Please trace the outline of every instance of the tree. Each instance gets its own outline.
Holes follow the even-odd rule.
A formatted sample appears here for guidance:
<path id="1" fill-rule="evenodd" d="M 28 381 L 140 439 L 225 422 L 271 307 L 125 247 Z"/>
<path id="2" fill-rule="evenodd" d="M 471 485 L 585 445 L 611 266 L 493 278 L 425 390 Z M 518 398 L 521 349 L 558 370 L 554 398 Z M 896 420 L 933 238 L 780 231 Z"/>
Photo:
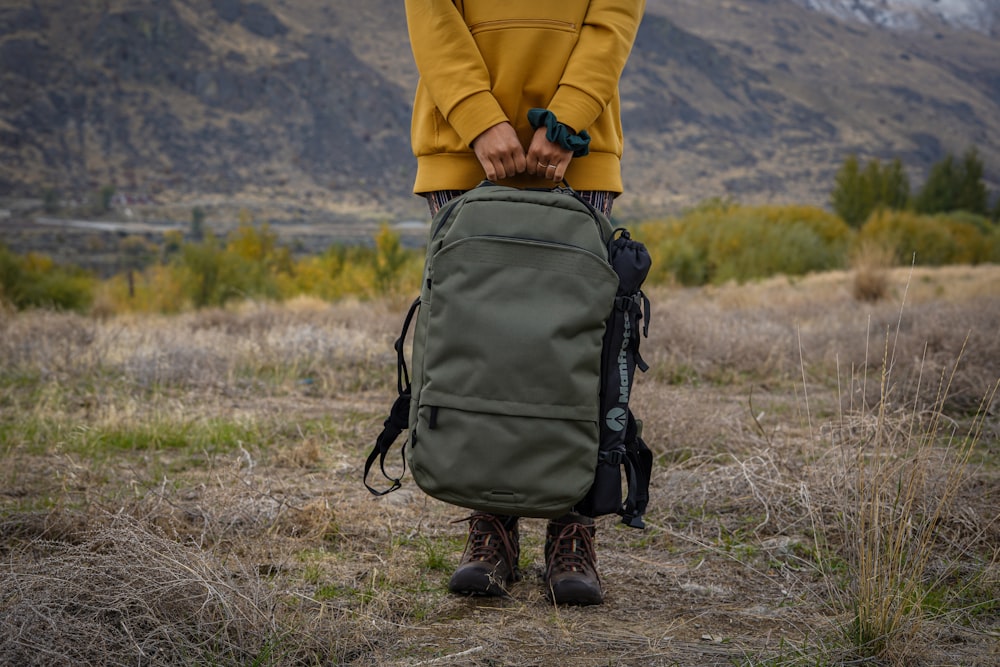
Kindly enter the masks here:
<path id="1" fill-rule="evenodd" d="M 109 184 L 100 188 L 98 195 L 99 199 L 99 204 L 101 212 L 106 212 L 111 211 L 114 197 L 116 190 L 114 185 Z"/>
<path id="2" fill-rule="evenodd" d="M 204 210 L 200 207 L 196 206 L 191 210 L 191 218 L 190 235 L 194 241 L 200 241 L 204 239 L 205 233 L 205 226 L 204 224 L 206 215 Z"/>
<path id="3" fill-rule="evenodd" d="M 857 155 L 851 154 L 845 160 L 835 178 L 835 186 L 831 194 L 831 201 L 835 212 L 851 227 L 860 227 L 872 210 L 863 186 L 863 177 L 861 173 Z"/>
<path id="4" fill-rule="evenodd" d="M 983 164 L 975 147 L 971 147 L 963 157 L 962 167 L 956 195 L 956 208 L 980 215 L 987 216 L 989 212 L 988 201 L 988 194 L 983 179 L 984 171 Z"/>
<path id="5" fill-rule="evenodd" d="M 47 188 L 43 191 L 42 195 L 44 211 L 50 214 L 55 213 L 58 211 L 60 204 L 60 199 L 59 192 L 54 188 Z"/>
<path id="6" fill-rule="evenodd" d="M 886 166 L 881 175 L 880 202 L 892 210 L 902 210 L 906 208 L 910 197 L 910 186 L 909 179 L 904 170 L 900 158 L 895 158 L 890 165 Z"/>
<path id="7" fill-rule="evenodd" d="M 399 235 L 393 232 L 388 225 L 383 223 L 375 238 L 375 285 L 378 293 L 383 294 L 388 293 L 397 279 L 407 260 L 408 256 L 401 243 Z"/>
<path id="8" fill-rule="evenodd" d="M 983 179 L 983 165 L 974 147 L 967 150 L 960 164 L 950 153 L 932 166 L 926 182 L 914 201 L 914 208 L 918 213 L 932 214 L 962 210 L 979 215 L 989 215 L 987 194 Z"/>
<path id="9" fill-rule="evenodd" d="M 862 172 L 857 156 L 852 154 L 847 159 L 836 176 L 835 187 L 830 197 L 835 211 L 849 226 L 858 228 L 868 219 L 872 212 L 879 208 L 901 209 L 905 207 L 909 198 L 909 182 L 901 162 L 898 158 L 884 168 L 878 159 L 870 160 Z"/>

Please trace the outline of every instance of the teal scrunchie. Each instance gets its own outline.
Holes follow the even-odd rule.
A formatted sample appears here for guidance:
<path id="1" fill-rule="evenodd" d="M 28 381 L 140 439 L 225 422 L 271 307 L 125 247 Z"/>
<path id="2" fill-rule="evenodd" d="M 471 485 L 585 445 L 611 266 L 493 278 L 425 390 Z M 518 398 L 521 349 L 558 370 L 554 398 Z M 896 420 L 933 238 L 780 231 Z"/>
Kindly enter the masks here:
<path id="1" fill-rule="evenodd" d="M 585 130 L 574 134 L 571 129 L 558 121 L 554 113 L 546 109 L 540 108 L 534 108 L 528 111 L 527 117 L 533 128 L 537 129 L 546 126 L 546 138 L 550 141 L 558 144 L 565 149 L 573 151 L 573 157 L 583 157 L 589 153 L 590 136 Z"/>

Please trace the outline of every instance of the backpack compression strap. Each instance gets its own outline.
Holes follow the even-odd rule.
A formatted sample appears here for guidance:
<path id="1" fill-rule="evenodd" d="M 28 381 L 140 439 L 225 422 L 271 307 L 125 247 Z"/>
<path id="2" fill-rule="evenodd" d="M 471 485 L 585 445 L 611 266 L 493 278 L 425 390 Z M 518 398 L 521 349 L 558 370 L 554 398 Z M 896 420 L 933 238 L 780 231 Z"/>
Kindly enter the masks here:
<path id="1" fill-rule="evenodd" d="M 641 437 L 642 422 L 636 419 L 629 409 L 624 466 L 627 472 L 628 492 L 620 512 L 622 523 L 631 527 L 641 529 L 645 527 L 643 519 L 649 500 L 649 487 L 652 470 L 652 453 Z"/>
<path id="2" fill-rule="evenodd" d="M 394 348 L 397 354 L 397 386 L 398 396 L 391 407 L 389 415 L 383 423 L 383 430 L 377 438 L 375 444 L 366 461 L 364 471 L 364 484 L 373 495 L 380 496 L 385 495 L 401 487 L 401 479 L 406 470 L 405 455 L 401 449 L 401 457 L 403 461 L 402 471 L 398 477 L 392 477 L 385 470 L 385 459 L 391 446 L 402 432 L 408 428 L 411 393 L 411 383 L 405 361 L 404 348 L 405 337 L 411 322 L 421 302 L 418 297 L 411 306 L 405 318 L 400 337 L 394 342 Z M 392 482 L 390 488 L 380 492 L 368 484 L 368 475 L 377 458 L 384 477 Z"/>

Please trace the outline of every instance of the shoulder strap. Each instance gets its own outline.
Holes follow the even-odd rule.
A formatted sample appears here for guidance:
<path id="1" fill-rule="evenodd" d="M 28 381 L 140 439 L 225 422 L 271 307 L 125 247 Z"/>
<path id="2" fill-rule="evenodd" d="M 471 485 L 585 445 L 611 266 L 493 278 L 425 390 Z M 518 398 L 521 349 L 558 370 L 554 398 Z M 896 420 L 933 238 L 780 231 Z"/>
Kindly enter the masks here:
<path id="1" fill-rule="evenodd" d="M 420 305 L 419 296 L 411 305 L 404 322 L 400 336 L 394 343 L 394 348 L 397 354 L 397 387 L 398 395 L 391 408 L 390 413 L 383 424 L 383 430 L 377 438 L 375 444 L 366 461 L 364 469 L 364 484 L 373 495 L 380 496 L 385 495 L 401 487 L 401 479 L 406 470 L 406 465 L 404 452 L 405 446 L 401 449 L 402 471 L 398 477 L 392 477 L 385 471 L 385 459 L 391 446 L 402 432 L 408 428 L 411 393 L 411 383 L 405 360 L 404 348 L 405 338 L 412 320 Z M 368 484 L 368 474 L 377 458 L 384 477 L 393 483 L 387 490 L 379 491 Z"/>

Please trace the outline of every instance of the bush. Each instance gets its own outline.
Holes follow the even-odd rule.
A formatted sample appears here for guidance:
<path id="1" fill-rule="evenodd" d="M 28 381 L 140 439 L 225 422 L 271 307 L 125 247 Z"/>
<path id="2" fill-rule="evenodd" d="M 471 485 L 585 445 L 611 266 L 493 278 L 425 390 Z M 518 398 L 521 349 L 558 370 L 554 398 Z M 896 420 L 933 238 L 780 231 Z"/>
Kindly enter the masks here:
<path id="1" fill-rule="evenodd" d="M 92 312 L 97 315 L 107 315 L 123 312 L 139 312 L 172 314 L 181 312 L 192 305 L 192 299 L 188 293 L 177 266 L 172 264 L 164 265 L 158 264 L 149 267 L 134 277 L 130 287 L 126 275 L 117 275 L 103 282 L 96 291 L 95 301 Z"/>
<path id="2" fill-rule="evenodd" d="M 965 213 L 956 213 L 932 216 L 900 211 L 896 212 L 882 211 L 874 215 L 860 230 L 858 243 L 872 243 L 894 249 L 895 260 L 899 263 L 937 266 L 960 263 L 978 263 L 990 261 L 996 256 L 996 234 L 989 232 L 988 222 L 983 218 Z"/>
<path id="3" fill-rule="evenodd" d="M 95 282 L 89 274 L 80 269 L 57 266 L 48 256 L 30 253 L 24 257 L 17 257 L 0 244 L 0 302 L 5 301 L 20 309 L 35 307 L 45 307 L 63 310 L 85 311 L 92 301 Z"/>
<path id="4" fill-rule="evenodd" d="M 685 214 L 681 219 L 640 225 L 636 236 L 649 247 L 655 265 L 649 281 L 660 282 L 670 277 L 684 285 L 698 285 L 736 280 L 740 282 L 779 274 L 797 275 L 841 267 L 845 264 L 847 250 L 852 234 L 846 224 L 835 216 L 814 207 L 798 206 L 778 207 L 768 206 L 754 207 L 723 204 L 701 207 Z"/>
<path id="5" fill-rule="evenodd" d="M 116 276 L 101 285 L 97 310 L 102 314 L 126 311 L 173 313 L 189 308 L 218 307 L 236 299 L 261 299 L 278 301 L 304 295 L 332 301 L 350 296 L 369 298 L 386 295 L 416 295 L 419 291 L 423 262 L 423 253 L 403 248 L 397 235 L 384 225 L 374 239 L 374 247 L 332 246 L 323 254 L 293 259 L 288 248 L 280 245 L 276 235 L 266 224 L 255 228 L 247 219 L 224 242 L 208 230 L 203 241 L 184 243 L 178 233 L 164 235 L 163 263 L 151 266 L 135 276 L 130 287 L 125 276 Z"/>
<path id="6" fill-rule="evenodd" d="M 874 241 L 869 240 L 857 243 L 851 252 L 850 262 L 853 272 L 852 295 L 857 301 L 876 302 L 885 298 L 889 293 L 889 284 L 888 269 L 895 264 L 894 249 L 880 244 Z"/>

